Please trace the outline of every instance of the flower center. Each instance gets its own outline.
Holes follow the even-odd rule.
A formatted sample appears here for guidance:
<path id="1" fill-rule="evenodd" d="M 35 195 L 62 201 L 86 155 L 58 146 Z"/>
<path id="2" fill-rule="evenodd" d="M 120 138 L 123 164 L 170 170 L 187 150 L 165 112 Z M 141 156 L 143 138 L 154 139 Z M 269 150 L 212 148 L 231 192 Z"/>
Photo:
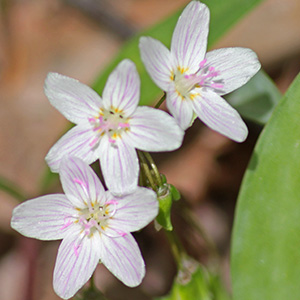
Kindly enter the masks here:
<path id="1" fill-rule="evenodd" d="M 206 62 L 206 59 L 200 63 L 199 68 L 197 72 L 193 74 L 188 74 L 184 68 L 178 67 L 174 74 L 172 78 L 175 84 L 176 90 L 180 96 L 184 99 L 190 99 L 192 100 L 195 95 L 192 91 L 196 88 L 211 88 L 216 92 L 220 92 L 224 85 L 222 80 L 215 78 L 220 75 L 220 72 L 215 70 L 215 68 L 210 66 L 205 66 Z"/>
<path id="2" fill-rule="evenodd" d="M 95 117 L 92 117 L 88 119 L 93 128 L 93 130 L 96 134 L 95 138 L 90 144 L 91 147 L 94 147 L 99 141 L 101 137 L 107 134 L 109 142 L 113 144 L 116 143 L 117 138 L 120 138 L 123 132 L 130 130 L 129 119 L 124 117 L 123 112 L 116 108 L 112 107 L 108 110 L 104 108 L 100 109 L 99 115 Z"/>
<path id="3" fill-rule="evenodd" d="M 113 217 L 116 211 L 117 200 L 112 200 L 107 202 L 102 206 L 97 203 L 95 204 L 91 204 L 87 207 L 83 209 L 76 209 L 79 211 L 77 221 L 82 227 L 82 231 L 83 231 L 85 235 L 90 237 L 96 232 L 104 233 L 105 229 L 109 226 L 109 219 Z"/>

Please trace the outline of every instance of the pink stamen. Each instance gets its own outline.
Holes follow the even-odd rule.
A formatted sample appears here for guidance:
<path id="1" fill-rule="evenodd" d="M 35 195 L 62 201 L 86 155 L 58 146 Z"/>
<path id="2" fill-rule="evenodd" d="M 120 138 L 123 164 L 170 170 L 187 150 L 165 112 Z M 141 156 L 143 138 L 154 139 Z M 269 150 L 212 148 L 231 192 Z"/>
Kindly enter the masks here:
<path id="1" fill-rule="evenodd" d="M 129 127 L 129 123 L 119 123 L 119 125 L 118 123 L 119 127 L 124 128 Z"/>
<path id="2" fill-rule="evenodd" d="M 225 86 L 222 84 L 214 83 L 210 85 L 212 86 L 211 87 L 218 89 L 222 88 Z"/>
<path id="3" fill-rule="evenodd" d="M 89 117 L 88 120 L 90 122 L 96 122 L 96 118 L 94 117 Z"/>
<path id="4" fill-rule="evenodd" d="M 117 234 L 123 237 L 127 235 L 128 233 L 122 231 L 114 230 Z"/>
<path id="5" fill-rule="evenodd" d="M 72 223 L 73 222 L 68 219 L 66 223 L 59 229 L 62 230 L 66 228 L 72 224 Z"/>
<path id="6" fill-rule="evenodd" d="M 98 131 L 102 130 L 102 127 L 104 127 L 100 125 L 95 127 L 94 126 L 93 131 Z"/>
<path id="7" fill-rule="evenodd" d="M 117 143 L 116 142 L 114 139 L 110 138 L 109 137 L 109 142 L 115 144 L 113 143 Z"/>
<path id="8" fill-rule="evenodd" d="M 99 139 L 98 138 L 94 138 L 91 142 L 90 144 L 89 142 L 89 146 L 92 147 L 97 143 Z"/>
<path id="9" fill-rule="evenodd" d="M 112 204 L 116 205 L 119 203 L 115 200 L 111 200 L 105 203 L 107 205 Z"/>
<path id="10" fill-rule="evenodd" d="M 207 61 L 207 59 L 205 59 L 201 61 L 199 65 L 201 69 L 203 66 L 204 66 Z"/>
<path id="11" fill-rule="evenodd" d="M 81 180 L 77 178 L 74 178 L 73 181 L 85 187 L 86 189 L 86 184 Z"/>

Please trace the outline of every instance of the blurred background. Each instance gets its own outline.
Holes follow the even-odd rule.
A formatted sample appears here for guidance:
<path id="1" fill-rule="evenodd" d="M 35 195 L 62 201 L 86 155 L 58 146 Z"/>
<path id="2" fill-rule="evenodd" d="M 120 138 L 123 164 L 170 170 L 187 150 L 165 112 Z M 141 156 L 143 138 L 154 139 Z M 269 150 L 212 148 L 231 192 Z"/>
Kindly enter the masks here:
<path id="1" fill-rule="evenodd" d="M 122 44 L 136 33 L 151 26 L 186 5 L 189 1 L 179 0 L 0 0 L 0 176 L 16 184 L 29 199 L 40 195 L 41 179 L 46 170 L 44 158 L 48 150 L 62 134 L 68 125 L 63 116 L 51 106 L 43 92 L 43 83 L 48 72 L 53 71 L 75 78 L 90 85 L 118 52 Z M 257 138 L 262 128 L 254 123 L 247 122 L 250 133 L 246 143 L 237 144 L 197 123 L 187 132 L 183 148 L 171 155 L 155 155 L 160 171 L 182 192 L 183 200 L 193 212 L 196 221 L 200 223 L 217 246 L 221 256 L 223 279 L 230 291 L 229 261 L 230 235 L 236 199 L 241 180 Z M 245 17 L 216 44 L 215 48 L 238 46 L 251 48 L 257 53 L 263 67 L 273 79 L 281 92 L 285 91 L 300 69 L 300 0 L 265 0 Z M 17 200 L 0 190 L 0 299 L 13 300 L 51 300 L 58 299 L 52 288 L 52 277 L 58 242 L 41 242 L 25 238 L 12 231 L 9 224 L 13 207 L 19 204 Z M 147 275 L 142 285 L 136 289 L 125 288 L 103 267 L 98 268 L 96 274 L 96 285 L 111 299 L 147 299 L 167 293 L 176 271 L 166 240 L 162 233 L 156 233 L 152 225 L 136 236 L 146 261 Z M 210 254 L 205 244 L 185 222 L 182 217 L 180 205 L 175 206 L 173 212 L 174 225 L 190 255 L 204 264 Z"/>

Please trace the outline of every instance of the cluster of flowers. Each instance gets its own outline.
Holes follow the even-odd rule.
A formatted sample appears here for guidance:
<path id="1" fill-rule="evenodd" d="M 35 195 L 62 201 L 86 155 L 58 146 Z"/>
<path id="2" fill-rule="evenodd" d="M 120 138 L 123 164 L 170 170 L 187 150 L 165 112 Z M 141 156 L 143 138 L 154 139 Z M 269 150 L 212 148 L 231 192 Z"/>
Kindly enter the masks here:
<path id="1" fill-rule="evenodd" d="M 153 190 L 138 186 L 139 162 L 136 150 L 156 152 L 175 150 L 181 146 L 185 130 L 191 125 L 194 119 L 194 113 L 209 127 L 238 142 L 244 141 L 247 135 L 247 127 L 239 115 L 221 96 L 245 84 L 259 69 L 260 65 L 254 52 L 244 48 L 229 48 L 216 50 L 206 53 L 209 18 L 209 10 L 205 5 L 197 1 L 192 1 L 185 9 L 179 19 L 173 34 L 170 52 L 161 42 L 149 37 L 141 37 L 140 42 L 141 58 L 152 79 L 166 94 L 167 106 L 173 117 L 163 111 L 148 107 L 139 107 L 140 80 L 134 63 L 129 60 L 122 61 L 110 75 L 104 88 L 102 98 L 90 88 L 74 79 L 51 72 L 45 82 L 45 92 L 51 104 L 61 112 L 68 120 L 77 125 L 64 135 L 50 150 L 46 157 L 46 161 L 53 172 L 59 172 L 64 194 L 55 194 L 42 196 L 23 203 L 14 209 L 11 226 L 25 236 L 46 240 L 62 239 L 58 252 L 54 273 L 54 289 L 59 296 L 66 299 L 71 297 L 89 280 L 100 260 L 117 278 L 130 287 L 140 285 L 145 273 L 145 265 L 138 246 L 131 233 L 141 229 L 154 219 L 158 212 L 157 195 Z M 89 165 L 99 158 L 103 176 L 109 191 L 105 191 L 99 179 Z"/>

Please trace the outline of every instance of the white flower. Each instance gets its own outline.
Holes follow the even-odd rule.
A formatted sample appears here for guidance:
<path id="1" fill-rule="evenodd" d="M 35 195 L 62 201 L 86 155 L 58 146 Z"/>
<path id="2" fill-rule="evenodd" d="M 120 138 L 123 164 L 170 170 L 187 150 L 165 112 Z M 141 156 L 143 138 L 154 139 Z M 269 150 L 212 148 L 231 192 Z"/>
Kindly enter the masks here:
<path id="1" fill-rule="evenodd" d="M 102 170 L 106 184 L 112 193 L 121 194 L 132 192 L 137 186 L 139 167 L 136 149 L 144 151 L 169 151 L 177 149 L 181 145 L 184 133 L 171 116 L 160 110 L 148 107 L 138 107 L 140 88 L 140 80 L 134 64 L 129 60 L 123 60 L 109 76 L 103 92 L 103 99 L 92 89 L 74 79 L 54 73 L 50 73 L 45 82 L 45 92 L 51 103 L 55 107 L 70 121 L 78 125 L 64 135 L 50 150 L 46 156 L 46 160 L 52 171 L 57 172 L 62 158 L 66 155 L 78 157 L 90 164 L 99 158 Z"/>
<path id="2" fill-rule="evenodd" d="M 114 197 L 109 191 L 105 191 L 97 176 L 88 165 L 78 158 L 69 158 L 62 161 L 59 173 L 65 195 L 61 194 L 46 195 L 24 202 L 14 209 L 11 224 L 13 228 L 25 236 L 45 240 L 52 240 L 63 239 L 60 245 L 55 266 L 53 283 L 56 293 L 65 300 L 72 297 L 90 278 L 100 260 L 113 274 L 125 284 L 131 287 L 140 285 L 145 273 L 145 265 L 138 246 L 130 232 L 141 229 L 154 219 L 158 212 L 158 204 L 155 193 L 149 189 L 138 187 L 134 193 L 123 197 Z"/>
<path id="3" fill-rule="evenodd" d="M 209 19 L 209 11 L 207 6 L 197 1 L 192 1 L 184 10 L 179 19 L 173 34 L 170 51 L 159 41 L 149 37 L 141 37 L 140 42 L 141 56 L 147 70 L 155 83 L 167 93 L 166 103 L 168 108 L 183 129 L 188 128 L 193 120 L 193 111 L 206 125 L 224 135 L 238 142 L 244 141 L 248 133 L 247 127 L 239 115 L 221 96 L 230 92 L 244 85 L 260 68 L 260 64 L 255 53 L 251 49 L 241 48 L 227 48 L 211 51 L 206 54 Z"/>

